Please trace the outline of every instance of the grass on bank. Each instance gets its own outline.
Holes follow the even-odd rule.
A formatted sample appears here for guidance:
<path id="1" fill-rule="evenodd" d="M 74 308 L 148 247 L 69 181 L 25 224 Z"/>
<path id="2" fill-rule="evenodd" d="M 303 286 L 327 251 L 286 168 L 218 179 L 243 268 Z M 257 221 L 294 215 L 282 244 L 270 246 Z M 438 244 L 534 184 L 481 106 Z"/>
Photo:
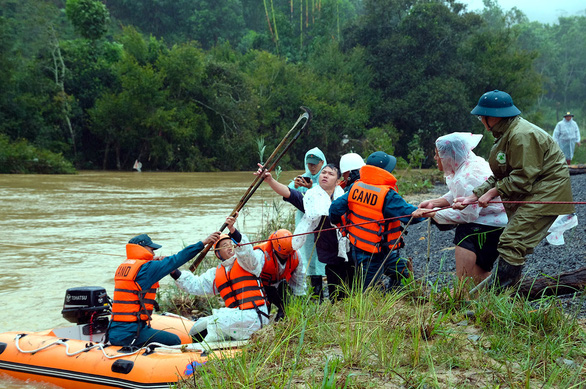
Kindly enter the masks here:
<path id="1" fill-rule="evenodd" d="M 585 380 L 586 332 L 577 319 L 564 314 L 557 299 L 549 298 L 534 302 L 504 294 L 496 295 L 488 290 L 472 301 L 464 286 L 455 281 L 451 287 L 429 287 L 413 281 L 400 292 L 385 294 L 375 289 L 364 293 L 354 290 L 345 300 L 332 304 L 326 301 L 320 305 L 309 297 L 293 299 L 287 307 L 287 318 L 278 323 L 267 326 L 257 333 L 236 357 L 211 361 L 196 370 L 193 376 L 178 384 L 179 388 L 461 388 L 581 388 Z"/>
<path id="2" fill-rule="evenodd" d="M 374 289 L 366 293 L 352 291 L 347 299 L 333 304 L 326 302 L 319 305 L 309 297 L 293 299 L 287 307 L 287 319 L 267 326 L 257 333 L 235 358 L 210 361 L 196 370 L 194 375 L 178 384 L 178 388 L 454 388 L 582 388 L 585 380 L 586 334 L 583 323 L 563 313 L 559 300 L 553 297 L 534 302 L 504 294 L 496 295 L 487 291 L 472 299 L 467 294 L 467 288 L 456 281 L 446 286 L 446 276 L 440 282 L 409 282 L 401 292 L 384 294 Z M 224 304 L 218 296 L 206 300 L 175 291 L 163 297 L 163 308 L 189 316 L 203 316 Z M 273 204 L 266 209 L 275 212 L 267 217 L 273 229 L 292 222 L 292 216 Z M 412 193 L 427 180 L 431 182 L 436 179 L 424 171 L 415 171 L 413 184 L 403 185 Z M 206 258 L 198 270 L 204 270 L 217 265 L 216 259 Z M 262 230 L 261 237 L 271 232 Z"/>

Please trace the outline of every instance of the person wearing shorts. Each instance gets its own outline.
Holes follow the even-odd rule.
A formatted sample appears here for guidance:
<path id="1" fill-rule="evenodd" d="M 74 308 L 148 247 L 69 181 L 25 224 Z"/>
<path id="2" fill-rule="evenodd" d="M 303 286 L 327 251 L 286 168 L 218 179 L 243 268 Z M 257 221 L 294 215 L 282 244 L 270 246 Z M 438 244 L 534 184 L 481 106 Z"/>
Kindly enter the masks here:
<path id="1" fill-rule="evenodd" d="M 505 227 L 496 227 L 473 223 L 457 225 L 455 233 L 454 244 L 458 247 L 476 254 L 475 264 L 485 272 L 490 273 L 498 256 L 498 252 L 497 248 L 500 236 Z"/>
<path id="2" fill-rule="evenodd" d="M 507 224 L 507 217 L 503 205 L 499 203 L 491 203 L 486 209 L 473 204 L 461 210 L 449 208 L 426 214 L 422 216 L 432 217 L 435 224 L 442 230 L 447 226 L 457 226 L 454 241 L 455 246 L 456 274 L 460 279 L 470 277 L 477 283 L 488 277 L 498 256 L 497 247 L 501 233 Z M 439 170 L 443 171 L 449 191 L 443 197 L 424 201 L 419 205 L 419 209 L 430 209 L 447 207 L 453 204 L 455 198 L 470 195 L 475 187 L 483 183 L 492 173 L 489 165 L 483 158 L 476 156 L 472 150 L 476 147 L 482 138 L 482 135 L 456 132 L 440 137 L 436 141 L 435 159 Z"/>

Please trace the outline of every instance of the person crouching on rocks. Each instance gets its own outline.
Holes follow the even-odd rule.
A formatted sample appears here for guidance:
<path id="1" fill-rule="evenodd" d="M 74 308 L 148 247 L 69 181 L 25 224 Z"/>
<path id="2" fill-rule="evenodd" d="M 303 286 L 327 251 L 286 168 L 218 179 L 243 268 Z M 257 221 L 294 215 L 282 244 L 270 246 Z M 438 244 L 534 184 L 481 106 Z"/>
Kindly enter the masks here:
<path id="1" fill-rule="evenodd" d="M 477 283 L 488 277 L 498 256 L 497 246 L 499 238 L 507 223 L 507 218 L 503 205 L 499 203 L 493 203 L 484 209 L 477 204 L 471 205 L 462 210 L 449 208 L 421 215 L 425 217 L 431 217 L 440 230 L 445 226 L 456 226 L 454 242 L 455 247 L 456 274 L 458 278 L 463 279 L 470 277 Z M 439 137 L 435 142 L 436 146 L 434 158 L 440 171 L 443 171 L 449 191 L 441 197 L 424 201 L 418 207 L 427 210 L 452 206 L 455 198 L 471 195 L 473 188 L 482 184 L 492 173 L 487 162 L 472 151 L 478 144 L 483 136 L 478 134 L 456 132 Z"/>
<path id="2" fill-rule="evenodd" d="M 225 220 L 230 233 L 220 235 L 214 246 L 214 253 L 221 262 L 217 267 L 209 269 L 201 275 L 196 275 L 186 271 L 174 270 L 171 274 L 179 288 L 184 291 L 199 296 L 211 296 L 219 294 L 224 299 L 225 307 L 213 309 L 211 315 L 198 319 L 191 329 L 190 334 L 200 340 L 211 342 L 223 340 L 245 340 L 250 338 L 253 333 L 269 323 L 269 314 L 266 297 L 260 278 L 263 264 L 258 261 L 256 257 L 248 255 L 241 255 L 249 246 L 238 247 L 234 248 L 234 243 L 248 243 L 248 239 L 237 230 L 234 226 L 238 214 L 234 217 L 229 217 Z"/>
<path id="3" fill-rule="evenodd" d="M 260 276 L 270 304 L 274 304 L 278 310 L 274 321 L 278 321 L 285 317 L 285 302 L 291 292 L 296 296 L 301 296 L 306 294 L 305 272 L 298 253 L 292 246 L 292 236 L 291 232 L 285 229 L 279 229 L 269 236 L 267 241 L 253 247 L 253 249 L 248 246 L 242 251 L 242 256 L 248 258 L 254 257 L 258 261 L 263 264 L 262 272 Z"/>

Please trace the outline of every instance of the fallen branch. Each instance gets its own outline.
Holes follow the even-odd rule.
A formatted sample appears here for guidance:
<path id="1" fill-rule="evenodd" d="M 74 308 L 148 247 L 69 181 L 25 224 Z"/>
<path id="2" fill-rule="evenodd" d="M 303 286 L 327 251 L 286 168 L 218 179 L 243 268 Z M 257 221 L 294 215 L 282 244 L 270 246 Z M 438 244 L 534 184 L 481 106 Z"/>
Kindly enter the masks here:
<path id="1" fill-rule="evenodd" d="M 520 295 L 525 296 L 530 300 L 534 300 L 544 296 L 560 295 L 569 294 L 582 291 L 586 286 L 586 267 L 580 269 L 563 273 L 553 276 L 534 279 L 525 279 L 519 284 L 517 292 Z"/>

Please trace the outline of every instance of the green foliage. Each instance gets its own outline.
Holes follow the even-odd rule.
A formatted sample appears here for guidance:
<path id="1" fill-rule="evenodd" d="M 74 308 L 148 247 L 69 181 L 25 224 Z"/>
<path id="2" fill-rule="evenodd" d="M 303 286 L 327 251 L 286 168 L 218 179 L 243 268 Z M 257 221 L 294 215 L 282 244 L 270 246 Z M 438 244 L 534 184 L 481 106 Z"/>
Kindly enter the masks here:
<path id="1" fill-rule="evenodd" d="M 569 18 L 561 17 L 558 24 L 544 25 L 537 23 L 525 23 L 518 26 L 519 40 L 524 49 L 537 51 L 538 55 L 534 62 L 534 66 L 543 76 L 543 90 L 537 102 L 524 111 L 538 119 L 537 123 L 543 128 L 551 132 L 558 121 L 562 120 L 562 115 L 569 110 L 577 114 L 577 118 L 586 116 L 586 95 L 583 86 L 586 81 L 586 59 L 582 54 L 586 48 L 583 37 L 586 32 L 586 17 L 582 16 Z"/>
<path id="2" fill-rule="evenodd" d="M 242 0 L 220 0 L 214 1 L 196 0 L 192 6 L 194 10 L 192 14 L 188 19 L 191 26 L 191 36 L 201 43 L 204 48 L 209 48 L 215 45 L 226 41 L 230 42 L 234 45 L 238 44 L 245 31 L 244 26 L 245 26 L 243 13 Z"/>
<path id="3" fill-rule="evenodd" d="M 420 137 L 416 134 L 408 144 L 408 148 L 410 151 L 408 156 L 409 164 L 420 169 L 423 162 L 425 158 L 425 154 L 421 146 L 421 141 Z"/>
<path id="4" fill-rule="evenodd" d="M 367 156 L 376 151 L 383 151 L 390 155 L 394 155 L 395 145 L 399 138 L 399 133 L 391 124 L 383 128 L 375 127 L 367 130 L 365 134 L 365 140 L 363 148 L 362 155 Z"/>
<path id="5" fill-rule="evenodd" d="M 87 39 L 94 40 L 100 39 L 107 32 L 107 25 L 109 21 L 109 14 L 105 5 L 101 2 L 97 0 L 67 0 L 65 8 L 66 14 L 73 25 L 77 33 Z"/>
<path id="6" fill-rule="evenodd" d="M 25 174 L 29 173 L 42 174 L 70 174 L 75 173 L 75 169 L 72 164 L 68 161 L 60 154 L 53 153 L 49 151 L 36 148 L 23 139 L 15 142 L 10 142 L 6 135 L 0 134 L 0 174 Z"/>
<path id="7" fill-rule="evenodd" d="M 67 0 L 64 13 L 52 2 L 1 0 L 0 27 L 0 132 L 13 140 L 24 138 L 39 147 L 60 153 L 87 168 L 130 169 L 135 159 L 140 159 L 146 170 L 235 170 L 256 168 L 256 139 L 264 138 L 267 151 L 272 151 L 300 113 L 298 106 L 309 106 L 315 115 L 309 130 L 281 161 L 284 167 L 302 168 L 305 151 L 317 145 L 333 163 L 350 150 L 365 156 L 376 150 L 386 150 L 418 167 L 431 166 L 435 138 L 453 131 L 484 131 L 469 113 L 482 93 L 490 89 L 507 90 L 526 117 L 550 132 L 563 111 L 571 110 L 586 118 L 584 39 L 586 17 L 561 18 L 558 25 L 531 23 L 516 9 L 504 12 L 496 3 L 488 0 L 480 13 L 467 12 L 460 2 L 433 0 L 326 0 L 301 2 L 276 0 L 260 2 L 237 0 L 206 1 L 200 0 Z M 487 134 L 477 154 L 486 155 L 492 139 Z M 56 67 L 57 49 L 65 64 Z M 107 28 L 121 33 L 108 37 Z M 74 39 L 73 29 L 85 39 Z M 108 13 L 115 21 L 109 26 Z"/>
<path id="8" fill-rule="evenodd" d="M 411 151 L 408 147 L 409 141 L 416 134 L 420 136 L 422 149 L 426 155 L 431 155 L 436 137 L 449 132 L 460 131 L 471 126 L 473 119 L 467 114 L 484 91 L 488 89 L 505 89 L 520 100 L 535 98 L 539 91 L 539 78 L 531 66 L 535 54 L 522 51 L 515 40 L 516 36 L 509 26 L 492 27 L 477 14 L 464 12 L 459 4 L 436 1 L 383 0 L 366 0 L 365 13 L 346 29 L 345 47 L 365 46 L 367 53 L 367 62 L 376 70 L 372 86 L 381 93 L 382 101 L 373 111 L 374 123 L 393 123 L 401 135 L 395 151 L 398 155 L 408 156 Z"/>
<path id="9" fill-rule="evenodd" d="M 483 386 L 500 387 L 580 387 L 586 377 L 582 368 L 586 347 L 586 334 L 575 318 L 566 316 L 553 300 L 541 300 L 531 304 L 521 299 L 489 293 L 470 303 L 465 287 L 457 284 L 454 289 L 430 290 L 416 282 L 411 282 L 400 292 L 384 294 L 372 289 L 364 293 L 358 288 L 349 292 L 347 298 L 334 304 L 318 304 L 306 297 L 292 297 L 286 306 L 286 319 L 263 328 L 233 357 L 217 358 L 198 368 L 198 373 L 179 383 L 179 388 L 234 388 L 238 387 L 281 388 L 298 385 L 311 388 L 420 387 L 475 387 L 470 380 L 471 375 Z"/>

